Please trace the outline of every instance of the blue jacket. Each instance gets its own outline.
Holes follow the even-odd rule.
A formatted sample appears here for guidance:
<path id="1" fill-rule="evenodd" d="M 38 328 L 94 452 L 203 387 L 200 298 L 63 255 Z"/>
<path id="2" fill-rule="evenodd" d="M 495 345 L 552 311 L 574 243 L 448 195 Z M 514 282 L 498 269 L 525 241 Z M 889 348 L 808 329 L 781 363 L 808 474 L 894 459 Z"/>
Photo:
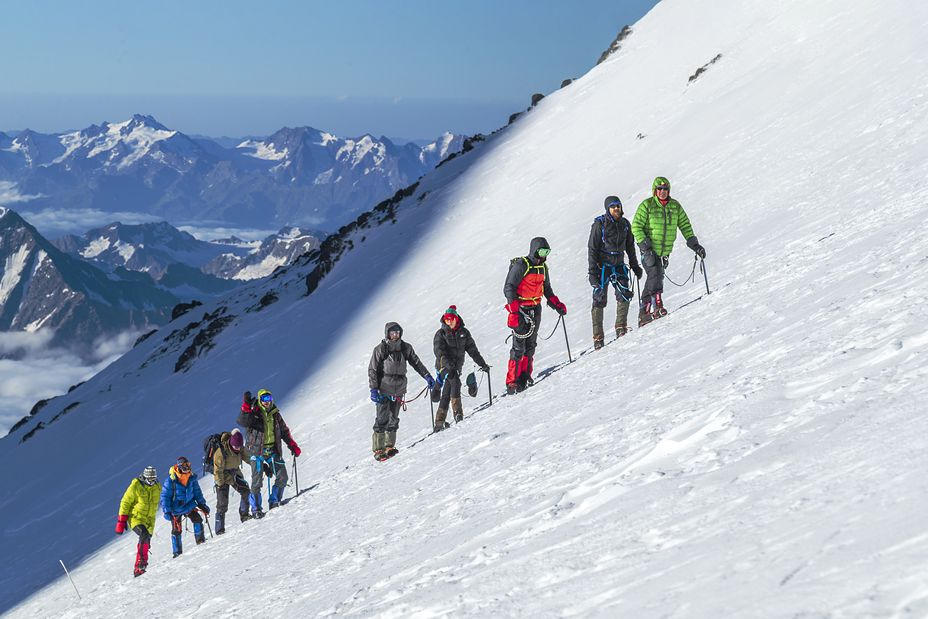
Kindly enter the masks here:
<path id="1" fill-rule="evenodd" d="M 169 519 L 171 515 L 180 515 L 188 513 L 198 506 L 205 506 L 206 502 L 199 486 L 196 474 L 191 472 L 186 485 L 182 484 L 178 478 L 176 466 L 170 469 L 169 476 L 163 484 L 160 505 L 166 519 Z"/>

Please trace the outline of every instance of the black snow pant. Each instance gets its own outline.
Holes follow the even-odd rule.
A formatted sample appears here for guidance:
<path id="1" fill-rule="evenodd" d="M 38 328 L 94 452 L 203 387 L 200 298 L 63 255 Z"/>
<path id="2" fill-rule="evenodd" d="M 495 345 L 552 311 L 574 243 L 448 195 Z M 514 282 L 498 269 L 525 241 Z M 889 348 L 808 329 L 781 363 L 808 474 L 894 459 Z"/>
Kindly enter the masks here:
<path id="1" fill-rule="evenodd" d="M 376 404 L 376 417 L 373 429 L 374 433 L 396 432 L 399 425 L 399 414 L 402 404 L 401 395 L 396 400 L 388 397 L 382 397 Z"/>
<path id="2" fill-rule="evenodd" d="M 642 260 L 642 266 L 646 275 L 646 279 L 644 287 L 641 294 L 640 303 L 642 307 L 648 303 L 654 294 L 663 294 L 663 275 L 666 264 L 665 263 L 669 261 L 669 257 L 657 257 L 651 265 L 649 261 L 643 257 Z"/>
<path id="3" fill-rule="evenodd" d="M 461 398 L 461 391 L 462 385 L 460 376 L 458 372 L 453 372 L 444 379 L 441 392 L 441 397 L 438 408 L 448 410 L 452 398 Z"/>
<path id="4" fill-rule="evenodd" d="M 248 503 L 250 491 L 250 487 L 242 477 L 236 474 L 232 484 L 224 484 L 216 488 L 217 496 L 216 513 L 218 522 L 220 516 L 224 515 L 228 510 L 230 488 L 236 490 L 240 495 L 239 512 L 246 512 L 248 509 Z"/>

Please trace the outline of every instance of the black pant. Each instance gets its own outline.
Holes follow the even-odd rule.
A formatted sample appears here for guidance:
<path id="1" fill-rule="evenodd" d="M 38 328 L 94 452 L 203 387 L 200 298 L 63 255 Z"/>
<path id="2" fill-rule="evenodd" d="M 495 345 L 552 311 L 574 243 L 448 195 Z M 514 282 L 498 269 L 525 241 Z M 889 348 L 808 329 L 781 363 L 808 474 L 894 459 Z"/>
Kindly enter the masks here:
<path id="1" fill-rule="evenodd" d="M 659 294 L 663 292 L 663 279 L 664 265 L 660 256 L 655 258 L 652 264 L 644 257 L 642 257 L 642 265 L 646 275 L 646 279 L 643 291 L 642 290 L 640 301 L 641 305 L 646 304 L 651 298 L 653 294 Z"/>
<path id="2" fill-rule="evenodd" d="M 439 404 L 439 408 L 448 409 L 451 398 L 461 398 L 461 390 L 462 386 L 460 376 L 458 372 L 453 372 L 445 378 L 442 386 L 441 397 Z"/>
<path id="3" fill-rule="evenodd" d="M 593 307 L 605 308 L 607 303 L 609 283 L 612 283 L 617 302 L 630 301 L 633 297 L 629 282 L 628 269 L 623 263 L 617 267 L 610 265 L 601 265 L 601 275 L 600 286 L 593 289 L 592 300 Z"/>
<path id="4" fill-rule="evenodd" d="M 399 413 L 403 402 L 399 399 L 394 400 L 387 397 L 383 397 L 376 404 L 376 417 L 373 429 L 374 433 L 394 432 L 398 429 L 399 423 Z"/>
<path id="5" fill-rule="evenodd" d="M 216 510 L 217 516 L 225 514 L 228 508 L 230 488 L 232 488 L 240 494 L 240 504 L 239 511 L 246 511 L 248 507 L 248 502 L 250 491 L 250 487 L 242 477 L 236 474 L 232 484 L 224 484 L 216 488 L 217 498 Z"/>
<path id="6" fill-rule="evenodd" d="M 151 534 L 148 530 L 144 525 L 137 525 L 132 529 L 139 537 L 139 545 L 149 544 L 151 539 Z"/>

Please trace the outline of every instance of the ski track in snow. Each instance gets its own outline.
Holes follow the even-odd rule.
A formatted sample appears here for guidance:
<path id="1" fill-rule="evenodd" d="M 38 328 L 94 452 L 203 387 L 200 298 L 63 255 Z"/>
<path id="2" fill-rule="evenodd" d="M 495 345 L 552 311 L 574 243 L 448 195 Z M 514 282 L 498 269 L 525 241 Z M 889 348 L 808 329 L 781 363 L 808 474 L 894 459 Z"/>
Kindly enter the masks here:
<path id="1" fill-rule="evenodd" d="M 4 561 L 0 586 L 16 598 L 0 606 L 11 617 L 295 617 L 901 617 L 928 616 L 924 404 L 928 395 L 928 266 L 925 45 L 926 6 L 906 0 L 904 10 L 884 3 L 665 2 L 643 19 L 615 55 L 470 153 L 427 175 L 390 224 L 362 231 L 313 296 L 302 299 L 302 274 L 236 291 L 227 301 L 237 320 L 186 373 L 172 374 L 178 350 L 145 362 L 167 334 L 216 309 L 213 301 L 160 332 L 74 392 L 94 414 L 73 412 L 22 445 L 0 442 L 1 461 L 39 462 L 0 496 Z M 168 521 L 158 520 L 148 574 L 131 578 L 135 536 L 112 539 L 118 501 L 129 482 L 151 460 L 163 478 L 179 452 L 198 456 L 203 435 L 232 427 L 241 391 L 270 386 L 305 456 L 299 459 L 301 494 L 263 520 L 240 524 L 231 511 L 226 534 L 197 547 L 187 533 L 183 557 L 171 559 Z M 595 352 L 591 349 L 585 245 L 603 195 L 619 193 L 630 219 L 656 173 L 668 175 L 708 253 L 709 295 L 700 272 L 683 287 L 665 286 L 669 315 Z M 432 367 L 431 337 L 447 304 L 455 302 L 493 371 L 496 401 L 488 408 L 484 383 L 476 399 L 465 398 L 465 421 L 432 436 L 425 395 L 400 416 L 399 455 L 382 464 L 371 458 L 366 366 L 387 320 L 398 320 L 426 366 Z M 500 397 L 507 356 L 501 288 L 508 259 L 524 252 L 535 234 L 549 238 L 554 291 L 567 303 L 572 364 L 552 311 L 544 310 L 535 362 L 537 384 L 522 394 Z M 679 283 L 691 272 L 693 256 L 678 237 L 668 275 Z M 281 300 L 256 315 L 244 311 L 272 288 Z M 686 87 L 688 75 L 721 52 L 720 60 Z M 67 562 L 83 601 L 55 561 Z M 410 397 L 422 388 L 421 378 L 410 375 Z"/>

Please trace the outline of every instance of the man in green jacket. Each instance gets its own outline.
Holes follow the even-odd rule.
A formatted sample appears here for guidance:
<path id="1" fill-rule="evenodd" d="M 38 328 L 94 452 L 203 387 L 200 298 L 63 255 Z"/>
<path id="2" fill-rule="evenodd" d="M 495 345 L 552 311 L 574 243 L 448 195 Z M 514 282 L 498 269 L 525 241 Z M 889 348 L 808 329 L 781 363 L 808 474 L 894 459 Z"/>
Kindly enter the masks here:
<path id="1" fill-rule="evenodd" d="M 641 253 L 641 262 L 647 277 L 640 299 L 639 327 L 667 314 L 663 306 L 663 272 L 669 263 L 669 259 L 678 230 L 682 233 L 688 246 L 701 258 L 706 258 L 706 251 L 698 242 L 686 213 L 678 201 L 670 197 L 670 183 L 667 178 L 658 176 L 652 184 L 652 197 L 645 200 L 639 205 L 632 222 L 631 229 Z"/>
<path id="2" fill-rule="evenodd" d="M 156 470 L 150 466 L 145 468 L 142 474 L 131 482 L 120 503 L 119 513 L 117 521 L 116 533 L 121 535 L 128 529 L 136 533 L 139 537 L 134 573 L 136 577 L 144 574 L 147 568 L 150 544 L 156 521 L 156 517 L 162 486 L 158 483 Z"/>

